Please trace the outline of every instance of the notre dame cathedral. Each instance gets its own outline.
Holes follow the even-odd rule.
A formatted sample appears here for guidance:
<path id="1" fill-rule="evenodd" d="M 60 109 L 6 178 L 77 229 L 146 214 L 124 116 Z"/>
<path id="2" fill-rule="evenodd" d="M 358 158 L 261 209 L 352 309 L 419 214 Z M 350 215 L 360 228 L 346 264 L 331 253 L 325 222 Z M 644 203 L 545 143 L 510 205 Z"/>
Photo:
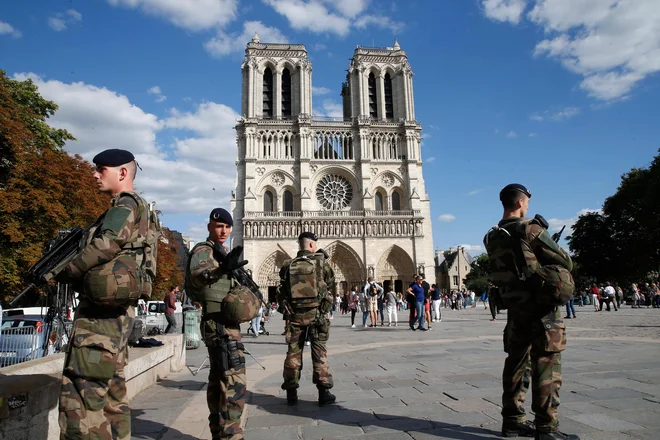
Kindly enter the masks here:
<path id="1" fill-rule="evenodd" d="M 319 235 L 318 245 L 327 251 L 336 274 L 339 292 L 363 285 L 369 276 L 402 292 L 416 273 L 426 272 L 430 280 L 434 274 L 433 245 L 429 200 L 423 177 L 420 144 L 421 125 L 415 118 L 412 73 L 406 54 L 397 43 L 387 48 L 357 47 L 350 62 L 346 79 L 342 86 L 343 118 L 316 117 L 312 112 L 312 68 L 305 45 L 261 43 L 256 35 L 247 45 L 242 71 L 242 117 L 236 126 L 238 154 L 236 187 L 231 206 L 234 218 L 231 246 L 242 245 L 255 279 L 272 300 L 279 281 L 278 272 L 284 260 L 296 256 L 298 235 L 303 231 L 313 231 Z"/>

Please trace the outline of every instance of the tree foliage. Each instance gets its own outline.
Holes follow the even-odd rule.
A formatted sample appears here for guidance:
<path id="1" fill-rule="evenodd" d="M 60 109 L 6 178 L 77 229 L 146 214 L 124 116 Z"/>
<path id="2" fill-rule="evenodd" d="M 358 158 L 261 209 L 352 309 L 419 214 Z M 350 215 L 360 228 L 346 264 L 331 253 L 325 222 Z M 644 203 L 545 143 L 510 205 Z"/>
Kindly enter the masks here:
<path id="1" fill-rule="evenodd" d="M 567 240 L 578 266 L 580 276 L 600 282 L 608 280 L 612 281 L 629 282 L 643 279 L 652 271 L 658 271 L 660 267 L 660 174 L 660 154 L 658 154 L 648 168 L 635 168 L 624 174 L 616 193 L 605 200 L 601 213 L 590 213 L 580 216 L 573 227 L 573 233 Z"/>
<path id="2" fill-rule="evenodd" d="M 50 127 L 46 121 L 57 109 L 57 105 L 42 98 L 31 80 L 21 82 L 7 78 L 4 71 L 0 71 L 0 300 L 11 300 L 23 287 L 23 274 L 41 255 L 46 242 L 56 236 L 59 230 L 91 224 L 108 206 L 109 197 L 98 192 L 93 176 L 93 167 L 77 155 L 72 157 L 62 149 L 66 141 L 75 139 L 67 131 Z"/>
<path id="3" fill-rule="evenodd" d="M 487 290 L 486 288 L 490 275 L 488 267 L 489 263 L 489 259 L 487 253 L 482 253 L 471 263 L 471 270 L 466 277 L 464 282 L 467 289 L 473 291 L 479 295 Z"/>
<path id="4" fill-rule="evenodd" d="M 177 252 L 180 245 L 175 238 L 173 233 L 167 228 L 163 228 L 162 232 L 161 239 L 158 245 L 157 264 L 157 274 L 156 279 L 152 287 L 152 299 L 157 299 L 162 300 L 170 287 L 174 285 L 183 286 L 185 276 L 184 265 Z"/>

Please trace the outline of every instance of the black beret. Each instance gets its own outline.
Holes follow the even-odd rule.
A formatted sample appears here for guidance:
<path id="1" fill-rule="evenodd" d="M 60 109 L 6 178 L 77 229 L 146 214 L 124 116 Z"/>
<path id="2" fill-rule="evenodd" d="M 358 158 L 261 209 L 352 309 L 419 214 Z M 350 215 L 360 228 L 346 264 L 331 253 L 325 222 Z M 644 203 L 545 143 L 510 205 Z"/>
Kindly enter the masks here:
<path id="1" fill-rule="evenodd" d="M 211 211 L 210 216 L 210 220 L 229 225 L 230 227 L 233 226 L 233 220 L 229 212 L 222 208 L 216 208 Z"/>
<path id="2" fill-rule="evenodd" d="M 122 165 L 132 161 L 135 159 L 132 153 L 128 151 L 119 149 L 108 149 L 96 155 L 93 159 L 94 164 L 98 166 L 103 166 L 114 167 Z"/>
<path id="3" fill-rule="evenodd" d="M 314 241 L 318 241 L 318 235 L 312 232 L 304 232 L 299 235 L 298 240 L 305 239 L 309 239 Z"/>
<path id="4" fill-rule="evenodd" d="M 531 198 L 531 192 L 524 186 L 520 184 L 514 183 L 506 186 L 501 190 L 500 195 L 500 200 L 502 200 L 504 194 L 506 193 L 510 193 L 516 191 L 522 192 L 524 194 L 529 198 Z"/>

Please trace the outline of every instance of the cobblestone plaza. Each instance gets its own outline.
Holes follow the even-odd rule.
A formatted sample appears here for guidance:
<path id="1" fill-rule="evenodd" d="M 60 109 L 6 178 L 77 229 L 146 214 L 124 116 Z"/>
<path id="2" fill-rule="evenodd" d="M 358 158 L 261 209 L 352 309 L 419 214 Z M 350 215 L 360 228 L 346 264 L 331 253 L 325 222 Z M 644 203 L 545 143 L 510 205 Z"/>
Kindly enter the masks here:
<path id="1" fill-rule="evenodd" d="M 248 356 L 248 405 L 245 412 L 245 438 L 249 440 L 351 438 L 389 440 L 408 439 L 499 439 L 501 394 L 501 372 L 505 356 L 502 347 L 502 333 L 506 320 L 505 311 L 496 322 L 491 322 L 489 312 L 480 305 L 459 312 L 442 309 L 443 320 L 429 332 L 411 332 L 406 326 L 351 329 L 349 315 L 334 315 L 328 349 L 330 366 L 335 380 L 336 404 L 320 409 L 316 402 L 316 390 L 311 381 L 311 358 L 306 349 L 298 406 L 287 407 L 285 393 L 280 389 L 286 346 L 280 333 L 284 325 L 278 314 L 266 324 L 271 336 L 245 337 L 246 348 L 265 366 L 264 371 Z M 563 356 L 563 385 L 560 391 L 560 430 L 581 435 L 581 439 L 657 439 L 660 426 L 660 367 L 657 362 L 660 351 L 660 329 L 658 309 L 632 309 L 628 306 L 617 312 L 596 312 L 586 306 L 577 308 L 577 319 L 566 320 L 568 347 Z M 208 374 L 208 363 L 195 377 L 193 373 L 206 357 L 206 349 L 188 350 L 188 368 L 167 378 L 140 394 L 132 401 L 133 439 L 209 439 L 205 387 Z M 398 320 L 407 321 L 407 311 L 400 311 Z M 531 390 L 526 403 L 530 414 Z"/>

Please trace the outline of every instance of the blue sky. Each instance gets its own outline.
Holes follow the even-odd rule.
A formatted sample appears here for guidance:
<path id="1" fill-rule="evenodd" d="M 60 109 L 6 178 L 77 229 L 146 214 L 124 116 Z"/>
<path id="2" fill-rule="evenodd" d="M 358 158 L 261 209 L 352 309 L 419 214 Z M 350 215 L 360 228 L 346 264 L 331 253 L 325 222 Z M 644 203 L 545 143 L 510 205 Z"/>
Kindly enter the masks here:
<path id="1" fill-rule="evenodd" d="M 16 78 L 33 77 L 44 95 L 61 106 L 51 123 L 69 129 L 79 140 L 66 148 L 89 159 L 101 149 L 117 147 L 134 150 L 143 169 L 136 185 L 163 210 L 163 223 L 197 239 L 203 238 L 207 214 L 213 206 L 229 206 L 229 196 L 234 184 L 235 136 L 233 126 L 240 110 L 240 68 L 246 44 L 256 30 L 264 42 L 305 43 L 313 63 L 314 113 L 332 115 L 339 109 L 341 85 L 355 46 L 390 46 L 396 36 L 414 71 L 416 116 L 423 125 L 424 174 L 431 207 L 435 248 L 446 249 L 459 243 L 480 254 L 483 235 L 502 216 L 497 192 L 511 181 L 525 184 L 532 191 L 531 212 L 544 214 L 554 230 L 573 222 L 581 211 L 601 208 L 604 198 L 616 191 L 621 175 L 632 167 L 646 166 L 659 149 L 660 59 L 660 11 L 655 0 L 620 2 L 613 0 L 417 0 L 404 1 L 352 0 L 91 0 L 0 2 L 0 67 Z"/>

